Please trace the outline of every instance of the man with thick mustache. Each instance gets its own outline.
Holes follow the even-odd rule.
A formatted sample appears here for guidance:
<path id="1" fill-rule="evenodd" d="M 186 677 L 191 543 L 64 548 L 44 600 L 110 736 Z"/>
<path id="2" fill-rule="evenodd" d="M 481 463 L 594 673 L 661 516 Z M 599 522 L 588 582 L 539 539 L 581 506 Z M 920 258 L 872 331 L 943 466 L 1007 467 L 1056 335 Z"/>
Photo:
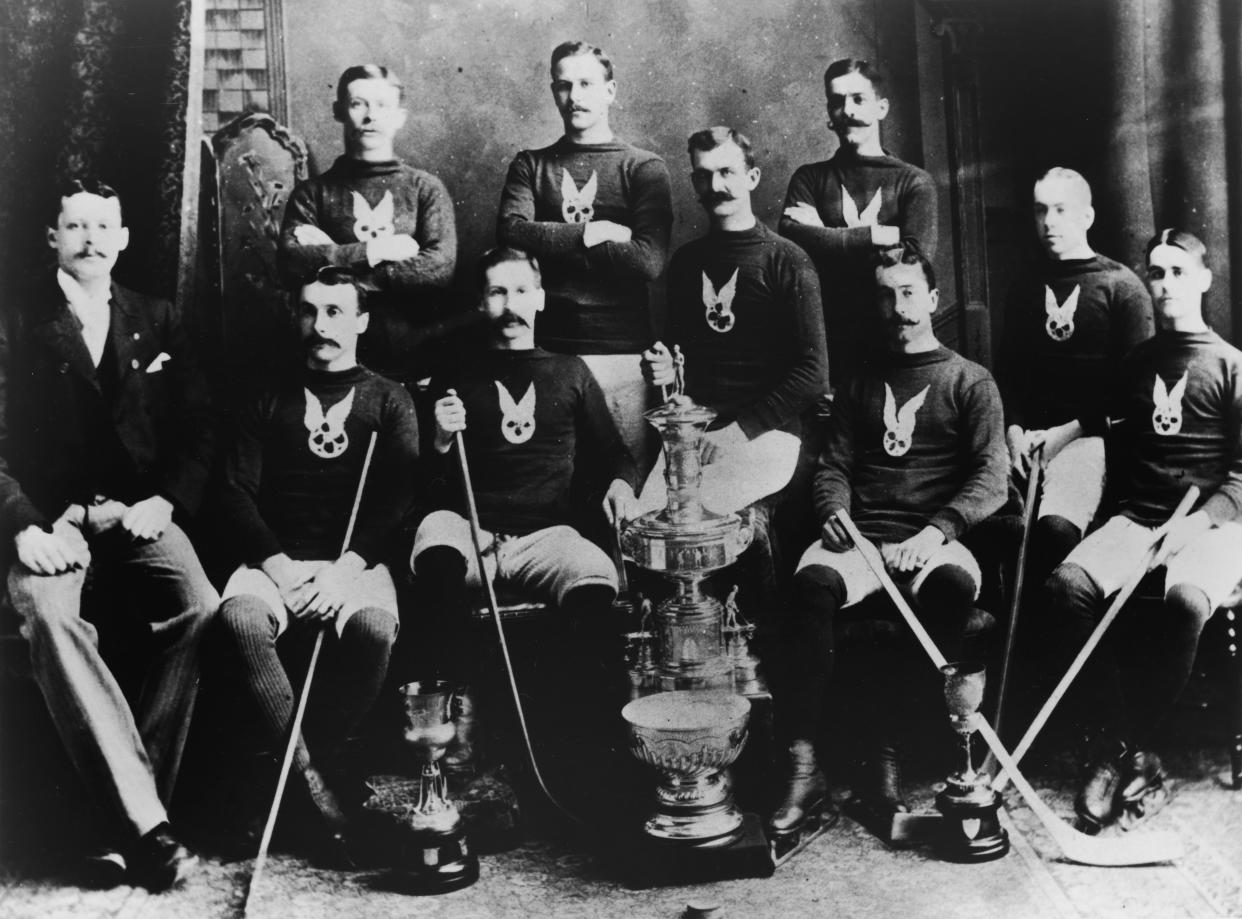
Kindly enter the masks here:
<path id="1" fill-rule="evenodd" d="M 364 292 L 348 269 L 327 268 L 299 291 L 297 315 L 305 355 L 302 371 L 271 387 L 246 407 L 225 456 L 224 479 L 219 498 L 224 523 L 239 564 L 225 588 L 219 617 L 230 665 L 221 669 L 238 681 L 255 710 L 270 751 L 279 750 L 293 715 L 294 691 L 276 649 L 286 631 L 305 636 L 315 627 L 328 626 L 329 641 L 294 759 L 294 785 L 318 815 L 313 854 L 338 867 L 354 858 L 347 829 L 364 795 L 361 779 L 322 769 L 373 704 L 383 684 L 398 626 L 396 591 L 384 558 L 413 494 L 413 467 L 418 455 L 418 428 L 412 399 L 403 387 L 357 363 L 358 344 L 370 321 Z M 341 547 L 373 433 L 375 448 L 351 541 L 342 554 Z M 265 804 L 273 782 L 263 782 L 260 798 Z"/>
<path id="2" fill-rule="evenodd" d="M 671 345 L 679 346 L 686 359 L 686 389 L 691 398 L 719 412 L 707 435 L 701 495 L 707 508 L 722 513 L 740 509 L 782 489 L 791 479 L 800 450 L 801 416 L 827 388 L 828 362 L 816 275 L 807 254 L 757 221 L 750 198 L 761 177 L 748 138 L 729 127 L 712 127 L 693 134 L 688 141 L 693 187 L 711 222 L 708 234 L 681 247 L 672 258 L 667 276 L 668 323 L 662 340 L 643 354 L 643 374 L 652 385 L 669 385 L 675 377 Z M 640 500 L 640 513 L 663 505 L 665 498 L 662 456 L 647 479 Z"/>
<path id="3" fill-rule="evenodd" d="M 833 62 L 823 74 L 830 128 L 838 137 L 839 147 L 832 159 L 799 167 L 790 181 L 779 231 L 811 254 L 819 274 L 834 383 L 847 381 L 870 352 L 883 352 L 883 334 L 874 318 L 872 260 L 878 249 L 893 246 L 903 239 L 914 239 L 929 259 L 934 256 L 938 236 L 936 190 L 928 173 L 889 154 L 881 145 L 880 128 L 889 111 L 882 74 L 869 62 L 848 58 Z"/>
<path id="4" fill-rule="evenodd" d="M 101 182 L 81 178 L 64 186 L 47 236 L 59 266 L 10 311 L 0 331 L 0 513 L 9 595 L 30 646 L 33 673 L 70 756 L 106 818 L 101 849 L 86 862 L 88 884 L 107 887 L 127 882 L 158 890 L 180 883 L 195 860 L 174 834 L 165 811 L 175 781 L 197 688 L 199 640 L 219 602 L 181 525 L 197 510 L 212 459 L 213 427 L 207 387 L 177 310 L 167 302 L 146 297 L 112 282 L 112 268 L 130 240 L 116 191 Z M 149 633 L 153 651 L 141 696 L 134 713 L 98 649 L 98 628 L 115 629 L 127 619 Z M 87 623 L 79 609 L 89 567 L 100 614 Z"/>
<path id="5" fill-rule="evenodd" d="M 610 411 L 633 455 L 641 462 L 648 428 L 642 416 L 649 395 L 640 375 L 638 355 L 652 335 L 647 286 L 661 274 L 667 257 L 672 221 L 669 174 L 662 158 L 615 138 L 608 118 L 617 90 L 612 61 L 602 49 L 579 40 L 558 44 L 551 56 L 552 94 L 564 126 L 564 135 L 548 148 L 521 151 L 511 163 L 500 202 L 498 243 L 524 250 L 540 261 L 547 293 L 547 311 L 540 323 L 539 344 L 549 350 L 581 356 L 601 386 Z"/>
<path id="6" fill-rule="evenodd" d="M 536 346 L 536 316 L 545 306 L 538 261 L 520 250 L 500 247 L 485 254 L 480 263 L 480 309 L 488 323 L 488 348 L 477 360 L 431 382 L 436 395 L 434 454 L 429 458 L 432 478 L 446 481 L 444 508 L 430 513 L 418 528 L 410 561 L 426 600 L 424 609 L 444 641 L 439 663 L 441 677 L 459 682 L 469 675 L 468 588 L 482 583 L 456 473 L 457 458 L 450 459 L 458 435 L 463 434 L 483 533 L 485 559 L 498 586 L 510 585 L 556 603 L 592 649 L 602 652 L 615 634 L 609 614 L 619 581 L 611 558 L 572 527 L 576 518 L 570 489 L 578 462 L 592 456 L 608 484 L 602 507 L 609 520 L 633 516 L 635 465 L 605 407 L 599 386 L 580 357 L 551 353 Z M 578 687 L 584 692 L 602 689 L 597 672 L 594 684 Z"/>

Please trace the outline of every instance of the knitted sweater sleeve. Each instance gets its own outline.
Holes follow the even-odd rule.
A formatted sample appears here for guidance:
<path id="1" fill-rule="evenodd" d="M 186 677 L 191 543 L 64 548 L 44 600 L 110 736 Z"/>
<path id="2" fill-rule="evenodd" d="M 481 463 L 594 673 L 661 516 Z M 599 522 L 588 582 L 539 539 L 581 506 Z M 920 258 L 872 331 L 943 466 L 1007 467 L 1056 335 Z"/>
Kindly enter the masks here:
<path id="1" fill-rule="evenodd" d="M 1226 479 L 1207 497 L 1202 507 L 1215 526 L 1242 518 L 1242 367 L 1231 361 L 1226 367 L 1222 388 L 1224 396 L 1229 402 L 1223 411 L 1232 448 Z"/>
<path id="2" fill-rule="evenodd" d="M 851 510 L 852 480 L 855 444 L 855 422 L 858 394 L 855 387 L 843 387 L 834 400 L 825 443 L 817 462 L 813 486 L 813 500 L 818 520 L 824 522 L 839 509 Z"/>
<path id="3" fill-rule="evenodd" d="M 608 471 L 608 480 L 622 479 L 637 491 L 638 479 L 636 464 L 617 428 L 598 383 L 584 365 L 581 383 L 582 397 L 579 401 L 576 425 L 579 435 L 587 441 L 583 453 L 600 459 Z"/>
<path id="4" fill-rule="evenodd" d="M 390 548 L 391 537 L 413 501 L 419 437 L 415 408 L 411 397 L 404 388 L 395 387 L 385 397 L 380 413 L 380 423 L 375 452 L 349 548 L 363 558 L 369 567 L 381 560 Z"/>
<path id="5" fill-rule="evenodd" d="M 791 356 L 787 370 L 782 379 L 764 396 L 738 413 L 737 423 L 750 440 L 766 431 L 776 429 L 795 419 L 827 389 L 828 360 L 818 276 L 808 258 L 792 249 L 798 257 L 783 259 L 775 266 L 780 282 L 779 288 L 787 299 L 790 316 Z"/>
<path id="6" fill-rule="evenodd" d="M 502 192 L 498 218 L 497 237 L 499 244 L 519 248 L 540 258 L 549 256 L 564 259 L 576 256 L 584 261 L 586 251 L 583 245 L 584 224 L 553 221 L 536 221 L 535 216 L 535 193 L 537 174 L 537 167 L 532 151 L 523 151 L 511 162 Z"/>
<path id="7" fill-rule="evenodd" d="M 370 272 L 365 242 L 355 242 L 306 245 L 299 243 L 296 237 L 296 229 L 305 226 L 323 229 L 320 219 L 321 201 L 314 181 L 305 181 L 298 184 L 287 202 L 278 249 L 278 264 L 283 278 L 288 286 L 294 287 L 310 282 L 319 269 L 328 266 L 349 268 L 359 274 Z"/>
<path id="8" fill-rule="evenodd" d="M 453 279 L 457 254 L 457 238 L 452 200 L 442 181 L 434 176 L 423 173 L 419 178 L 417 189 L 418 224 L 414 237 L 420 249 L 414 257 L 397 261 L 383 261 L 374 268 L 374 276 L 381 290 L 399 293 L 407 293 L 424 287 L 447 287 Z"/>
<path id="9" fill-rule="evenodd" d="M 810 169 L 804 166 L 796 171 L 789 184 L 777 232 L 795 242 L 813 257 L 867 256 L 873 249 L 871 230 L 869 226 L 841 228 L 804 225 L 783 214 L 786 209 L 798 204 L 806 204 L 817 209 L 815 184 Z"/>
<path id="10" fill-rule="evenodd" d="M 266 396 L 253 401 L 240 412 L 232 439 L 224 458 L 222 482 L 218 496 L 224 531 L 229 533 L 237 552 L 246 564 L 256 565 L 283 551 L 281 544 L 258 510 L 258 498 L 263 469 L 263 432 L 270 418 L 273 405 L 271 397 Z"/>
<path id="11" fill-rule="evenodd" d="M 606 272 L 615 277 L 630 277 L 648 281 L 654 281 L 663 270 L 669 248 L 673 215 L 672 210 L 670 180 L 667 168 L 662 160 L 654 158 L 637 165 L 630 177 L 631 185 L 630 199 L 632 216 L 631 239 L 627 242 L 606 242 L 585 251 L 588 267 Z"/>
<path id="12" fill-rule="evenodd" d="M 922 250 L 929 259 L 933 259 L 938 243 L 938 207 L 936 190 L 930 176 L 921 171 L 914 173 L 909 186 L 900 199 L 900 234 L 903 239 L 912 238 L 916 240 Z"/>
<path id="13" fill-rule="evenodd" d="M 944 533 L 947 541 L 952 541 L 1003 506 L 1007 493 L 1007 455 L 1003 432 L 1003 418 L 999 393 L 993 379 L 986 377 L 969 384 L 964 392 L 961 413 L 964 425 L 967 477 L 957 494 L 928 521 Z"/>
<path id="14" fill-rule="evenodd" d="M 997 378 L 1003 398 L 1003 407 L 1006 425 L 1017 425 L 1026 429 L 1026 409 L 1030 396 L 1030 387 L 1035 386 L 1036 375 L 1030 365 L 1029 342 L 1023 340 L 1027 329 L 1023 311 L 1026 305 L 1023 301 L 1021 283 L 1013 283 L 1007 293 L 1004 310 L 1005 326 L 1000 353 L 1001 358 L 997 365 Z"/>
<path id="15" fill-rule="evenodd" d="M 1153 307 L 1148 291 L 1138 278 L 1128 271 L 1122 271 L 1113 289 L 1111 330 L 1113 335 L 1113 355 L 1117 358 L 1123 357 L 1137 344 L 1151 337 L 1154 333 Z"/>

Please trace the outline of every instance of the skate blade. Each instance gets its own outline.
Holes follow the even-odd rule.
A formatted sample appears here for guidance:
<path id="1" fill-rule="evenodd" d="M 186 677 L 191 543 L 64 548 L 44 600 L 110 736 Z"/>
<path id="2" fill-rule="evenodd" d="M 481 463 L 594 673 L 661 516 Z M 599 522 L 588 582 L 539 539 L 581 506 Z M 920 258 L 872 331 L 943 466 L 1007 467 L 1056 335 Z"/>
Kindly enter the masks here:
<path id="1" fill-rule="evenodd" d="M 865 799 L 852 797 L 846 803 L 843 809 L 848 816 L 890 848 L 905 848 L 914 844 L 914 839 L 910 835 L 915 824 L 909 818 L 920 816 L 877 806 Z"/>
<path id="2" fill-rule="evenodd" d="M 778 868 L 806 849 L 813 841 L 837 823 L 841 814 L 822 799 L 807 809 L 807 815 L 798 826 L 788 831 L 778 833 L 769 829 L 769 848 L 774 866 Z"/>

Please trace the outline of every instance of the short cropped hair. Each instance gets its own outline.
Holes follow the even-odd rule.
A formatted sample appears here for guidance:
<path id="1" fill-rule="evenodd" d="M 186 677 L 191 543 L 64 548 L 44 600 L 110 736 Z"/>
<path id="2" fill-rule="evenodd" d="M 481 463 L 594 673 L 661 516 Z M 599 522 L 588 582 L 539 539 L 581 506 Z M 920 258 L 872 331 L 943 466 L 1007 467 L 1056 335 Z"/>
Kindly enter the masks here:
<path id="1" fill-rule="evenodd" d="M 368 310 L 367 297 L 367 291 L 362 281 L 350 267 L 329 265 L 320 268 L 313 279 L 301 286 L 305 287 L 316 282 L 329 286 L 347 285 L 352 286 L 356 294 L 359 314 Z"/>
<path id="2" fill-rule="evenodd" d="M 1162 229 L 1151 238 L 1146 247 L 1145 254 L 1145 260 L 1150 257 L 1151 252 L 1159 245 L 1167 245 L 1179 248 L 1194 256 L 1202 267 L 1207 267 L 1207 250 L 1205 244 L 1196 236 L 1181 228 L 1172 227 Z"/>
<path id="3" fill-rule="evenodd" d="M 728 143 L 733 143 L 741 149 L 744 155 L 745 164 L 748 169 L 755 167 L 756 161 L 749 139 L 743 134 L 728 126 L 714 126 L 696 132 L 689 137 L 687 144 L 687 152 L 692 155 L 696 151 L 702 152 L 709 151 Z"/>
<path id="4" fill-rule="evenodd" d="M 834 61 L 829 65 L 824 74 L 824 88 L 826 96 L 830 91 L 830 85 L 833 80 L 851 73 L 859 73 L 869 81 L 878 97 L 884 98 L 885 79 L 881 72 L 873 65 L 865 60 L 847 58 Z"/>
<path id="5" fill-rule="evenodd" d="M 504 263 L 515 262 L 521 262 L 527 264 L 531 269 L 537 286 L 542 287 L 542 279 L 540 266 L 536 257 L 519 248 L 506 246 L 499 246 L 486 251 L 480 258 L 477 264 L 476 273 L 477 282 L 480 290 L 485 292 L 487 283 L 487 272 L 492 268 Z"/>
<path id="6" fill-rule="evenodd" d="M 903 265 L 917 265 L 921 267 L 927 283 L 929 290 L 937 289 L 934 269 L 931 263 L 915 239 L 909 238 L 903 240 L 895 247 L 880 250 L 875 257 L 875 268 L 877 272 L 882 269 Z"/>
<path id="7" fill-rule="evenodd" d="M 573 56 L 592 55 L 603 67 L 606 81 L 614 80 L 614 74 L 612 61 L 606 52 L 598 46 L 579 40 L 570 40 L 561 43 L 552 51 L 550 63 L 550 72 L 554 78 L 556 66 L 562 59 Z"/>
<path id="8" fill-rule="evenodd" d="M 1092 191 L 1090 185 L 1083 175 L 1075 170 L 1064 167 L 1052 167 L 1037 178 L 1034 184 L 1038 185 L 1042 182 L 1053 180 L 1064 181 L 1075 187 L 1083 197 L 1087 206 L 1092 206 Z"/>
<path id="9" fill-rule="evenodd" d="M 55 199 L 54 209 L 49 214 L 49 227 L 57 227 L 64 200 L 77 194 L 85 193 L 108 199 L 117 199 L 119 208 L 120 204 L 119 196 L 115 189 L 98 178 L 87 176 L 74 176 L 61 183 Z"/>
<path id="10" fill-rule="evenodd" d="M 362 64 L 348 67 L 341 75 L 338 81 L 336 91 L 336 100 L 338 104 L 344 105 L 348 98 L 347 91 L 350 84 L 358 80 L 373 79 L 383 80 L 398 90 L 399 100 L 404 100 L 404 87 L 402 82 L 395 72 L 386 67 L 374 64 Z"/>

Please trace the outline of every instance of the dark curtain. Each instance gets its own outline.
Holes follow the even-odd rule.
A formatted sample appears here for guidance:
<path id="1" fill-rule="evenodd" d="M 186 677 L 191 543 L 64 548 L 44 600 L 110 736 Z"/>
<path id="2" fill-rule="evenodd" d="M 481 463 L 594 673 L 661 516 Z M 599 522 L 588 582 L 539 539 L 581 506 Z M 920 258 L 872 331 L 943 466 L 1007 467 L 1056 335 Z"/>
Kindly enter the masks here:
<path id="1" fill-rule="evenodd" d="M 1108 24 L 1111 37 L 1111 109 L 1105 156 L 1108 206 L 1117 212 L 1119 236 L 1138 254 L 1154 228 L 1179 224 L 1200 236 L 1208 247 L 1214 273 L 1213 288 L 1206 301 L 1209 322 L 1223 335 L 1242 342 L 1242 267 L 1233 274 L 1230 263 L 1242 264 L 1242 3 L 1237 0 L 1108 0 Z"/>
<path id="2" fill-rule="evenodd" d="M 130 248 L 118 263 L 117 280 L 145 292 L 171 297 L 176 289 L 189 58 L 190 0 L 4 0 L 0 7 L 0 186 L 0 231 L 4 271 L 0 281 L 7 299 L 23 279 L 53 264 L 44 229 L 55 216 L 56 190 L 65 177 L 81 174 L 95 175 L 119 190 L 131 236 Z"/>

